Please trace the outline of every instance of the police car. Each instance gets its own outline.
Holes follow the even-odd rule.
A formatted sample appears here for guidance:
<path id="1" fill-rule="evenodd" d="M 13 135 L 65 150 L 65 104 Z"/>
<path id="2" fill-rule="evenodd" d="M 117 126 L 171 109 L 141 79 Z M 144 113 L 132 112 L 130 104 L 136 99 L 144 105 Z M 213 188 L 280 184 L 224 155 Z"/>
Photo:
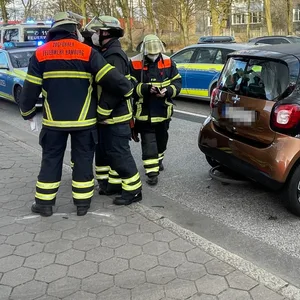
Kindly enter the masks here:
<path id="1" fill-rule="evenodd" d="M 0 97 L 8 100 L 16 102 L 18 105 L 20 98 L 20 96 L 24 82 L 27 72 L 29 61 L 39 43 L 34 41 L 30 42 L 16 43 L 10 42 L 4 43 L 2 49 L 0 49 Z M 40 98 L 36 106 L 42 106 L 42 95 Z"/>
<path id="2" fill-rule="evenodd" d="M 235 51 L 254 47 L 248 44 L 222 43 L 210 43 L 206 44 L 197 44 L 186 47 L 171 56 L 172 60 L 175 62 L 182 79 L 182 89 L 180 95 L 186 97 L 200 98 L 204 100 L 209 100 L 211 94 L 217 83 L 217 81 L 222 70 L 228 54 Z"/>

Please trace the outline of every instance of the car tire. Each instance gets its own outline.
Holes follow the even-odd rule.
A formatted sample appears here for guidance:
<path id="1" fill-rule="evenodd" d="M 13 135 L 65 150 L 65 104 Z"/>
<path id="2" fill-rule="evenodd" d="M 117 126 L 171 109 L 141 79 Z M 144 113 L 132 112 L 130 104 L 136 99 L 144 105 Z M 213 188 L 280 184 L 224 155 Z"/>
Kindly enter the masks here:
<path id="1" fill-rule="evenodd" d="M 289 181 L 287 182 L 283 192 L 283 200 L 285 204 L 287 209 L 292 213 L 298 216 L 300 216 L 300 165 L 298 165 L 295 169 L 290 177 Z"/>
<path id="2" fill-rule="evenodd" d="M 19 106 L 20 102 L 20 96 L 22 91 L 22 87 L 18 85 L 16 87 L 15 85 L 14 92 L 14 99 L 18 106 Z"/>
<path id="3" fill-rule="evenodd" d="M 220 165 L 217 161 L 210 157 L 206 155 L 207 156 L 205 156 L 207 161 L 210 166 L 214 168 L 215 167 Z"/>

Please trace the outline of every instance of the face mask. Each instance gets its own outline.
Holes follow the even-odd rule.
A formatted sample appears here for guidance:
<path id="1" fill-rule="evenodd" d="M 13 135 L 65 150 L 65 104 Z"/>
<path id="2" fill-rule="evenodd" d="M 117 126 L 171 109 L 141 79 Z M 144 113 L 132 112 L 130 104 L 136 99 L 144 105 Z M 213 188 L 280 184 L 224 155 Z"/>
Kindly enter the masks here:
<path id="1" fill-rule="evenodd" d="M 83 43 L 84 42 L 84 38 L 81 34 L 79 30 L 77 29 L 76 31 L 78 39 L 78 41 L 82 42 Z"/>
<path id="2" fill-rule="evenodd" d="M 154 62 L 155 62 L 159 55 L 160 54 L 148 54 L 147 57 Z"/>
<path id="3" fill-rule="evenodd" d="M 99 39 L 99 35 L 96 33 L 94 33 L 91 37 L 92 41 L 95 46 L 100 46 Z"/>

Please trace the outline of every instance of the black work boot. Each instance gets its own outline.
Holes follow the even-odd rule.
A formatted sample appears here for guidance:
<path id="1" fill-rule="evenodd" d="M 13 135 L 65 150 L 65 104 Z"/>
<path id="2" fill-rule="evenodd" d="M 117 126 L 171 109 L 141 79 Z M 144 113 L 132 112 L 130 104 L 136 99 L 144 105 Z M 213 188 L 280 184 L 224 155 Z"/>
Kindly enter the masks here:
<path id="1" fill-rule="evenodd" d="M 52 215 L 53 213 L 52 206 L 50 205 L 41 205 L 34 203 L 33 204 L 31 207 L 31 211 L 34 213 L 37 213 L 41 215 L 41 216 L 48 217 Z"/>
<path id="2" fill-rule="evenodd" d="M 151 185 L 152 186 L 156 185 L 158 182 L 158 177 L 157 175 L 155 176 L 148 177 L 147 181 L 146 179 L 147 184 Z"/>
<path id="3" fill-rule="evenodd" d="M 159 166 L 159 171 L 164 171 L 164 166 L 162 162 L 163 161 L 160 161 Z"/>
<path id="4" fill-rule="evenodd" d="M 113 202 L 113 204 L 118 205 L 129 205 L 135 202 L 138 202 L 142 200 L 142 192 L 137 193 L 134 197 L 130 199 L 125 199 L 121 197 L 123 196 L 117 196 Z"/>
<path id="5" fill-rule="evenodd" d="M 109 196 L 117 194 L 121 194 L 122 192 L 122 190 L 109 190 L 99 187 L 99 195 L 104 195 Z"/>
<path id="6" fill-rule="evenodd" d="M 86 215 L 90 207 L 89 205 L 87 206 L 77 206 L 77 216 L 82 216 Z"/>

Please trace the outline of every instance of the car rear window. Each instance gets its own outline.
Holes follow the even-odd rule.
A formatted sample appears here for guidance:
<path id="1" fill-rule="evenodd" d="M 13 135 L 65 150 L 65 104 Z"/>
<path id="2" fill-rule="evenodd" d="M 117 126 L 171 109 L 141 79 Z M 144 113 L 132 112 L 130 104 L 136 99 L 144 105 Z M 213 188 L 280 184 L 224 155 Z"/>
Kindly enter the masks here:
<path id="1" fill-rule="evenodd" d="M 29 61 L 32 56 L 34 52 L 35 51 L 24 51 L 20 52 L 15 52 L 9 53 L 10 59 L 12 64 L 14 68 L 27 68 L 29 64 Z"/>
<path id="2" fill-rule="evenodd" d="M 270 100 L 274 100 L 280 95 L 284 93 L 289 85 L 290 79 L 288 66 L 282 62 L 274 61 L 267 59 L 260 59 L 230 58 L 224 68 L 219 83 L 219 88 L 224 91 L 228 91 L 238 95 L 241 95 L 259 99 Z"/>

